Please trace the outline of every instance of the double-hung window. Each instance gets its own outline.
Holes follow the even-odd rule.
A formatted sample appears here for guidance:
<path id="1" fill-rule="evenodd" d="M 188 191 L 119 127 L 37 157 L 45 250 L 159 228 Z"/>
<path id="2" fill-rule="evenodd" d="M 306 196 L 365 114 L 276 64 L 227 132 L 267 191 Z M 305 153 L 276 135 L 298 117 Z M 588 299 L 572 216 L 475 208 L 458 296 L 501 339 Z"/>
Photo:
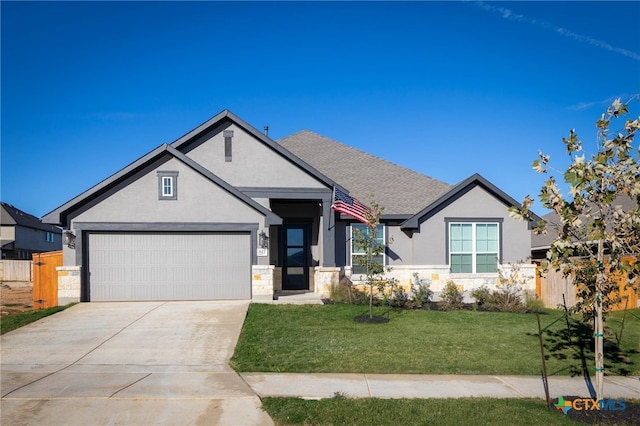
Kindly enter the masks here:
<path id="1" fill-rule="evenodd" d="M 362 261 L 365 257 L 366 253 L 365 247 L 361 246 L 357 243 L 357 233 L 368 236 L 369 232 L 369 228 L 366 224 L 355 223 L 351 225 L 351 258 L 352 274 L 366 274 L 366 267 L 362 265 Z M 379 224 L 376 231 L 375 243 L 383 248 L 385 240 L 385 228 L 383 224 Z M 384 249 L 382 249 L 380 254 L 372 257 L 372 262 L 379 264 L 384 266 L 385 262 L 384 257 Z"/>
<path id="2" fill-rule="evenodd" d="M 490 273 L 497 272 L 498 262 L 500 257 L 499 248 L 500 235 L 499 237 L 500 228 L 498 223 L 485 223 L 477 222 L 463 223 L 449 222 L 449 262 L 452 273 Z"/>

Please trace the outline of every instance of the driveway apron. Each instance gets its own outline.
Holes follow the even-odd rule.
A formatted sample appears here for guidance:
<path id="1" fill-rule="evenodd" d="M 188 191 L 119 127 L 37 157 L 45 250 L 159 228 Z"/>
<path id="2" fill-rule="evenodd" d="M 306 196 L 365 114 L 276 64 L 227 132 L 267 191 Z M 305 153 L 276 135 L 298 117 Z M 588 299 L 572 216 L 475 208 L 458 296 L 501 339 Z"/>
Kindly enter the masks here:
<path id="1" fill-rule="evenodd" d="M 1 425 L 77 425 L 118 424 L 145 425 L 149 424 L 176 425 L 266 425 L 274 423 L 261 408 L 260 400 L 250 387 L 227 365 L 239 336 L 249 301 L 195 301 L 191 302 L 152 302 L 84 303 L 2 336 L 1 341 Z"/>

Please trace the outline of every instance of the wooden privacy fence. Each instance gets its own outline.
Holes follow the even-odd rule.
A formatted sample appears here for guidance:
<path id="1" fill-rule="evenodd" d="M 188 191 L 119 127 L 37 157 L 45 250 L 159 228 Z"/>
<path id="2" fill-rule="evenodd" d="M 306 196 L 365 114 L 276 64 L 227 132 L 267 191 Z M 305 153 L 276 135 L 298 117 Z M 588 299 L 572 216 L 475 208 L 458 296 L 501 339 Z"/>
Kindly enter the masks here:
<path id="1" fill-rule="evenodd" d="M 548 308 L 555 308 L 563 304 L 563 296 L 568 308 L 575 305 L 576 301 L 576 297 L 577 287 L 573 285 L 573 281 L 571 277 L 564 278 L 561 272 L 550 269 L 541 277 L 539 273 L 542 267 L 539 264 L 536 270 L 536 293 Z M 631 289 L 626 287 L 626 282 L 623 277 L 617 276 L 618 292 L 622 299 L 619 303 L 613 306 L 612 311 L 623 310 L 626 308 L 631 309 L 638 307 L 638 303 L 639 299 L 638 294 Z"/>
<path id="2" fill-rule="evenodd" d="M 55 267 L 62 266 L 62 251 L 54 251 L 56 252 L 38 253 L 33 253 L 33 305 L 35 309 L 54 307 L 58 305 L 58 273 Z"/>
<path id="3" fill-rule="evenodd" d="M 19 281 L 32 282 L 31 272 L 32 272 L 31 260 L 0 260 L 0 280 L 5 281 Z"/>

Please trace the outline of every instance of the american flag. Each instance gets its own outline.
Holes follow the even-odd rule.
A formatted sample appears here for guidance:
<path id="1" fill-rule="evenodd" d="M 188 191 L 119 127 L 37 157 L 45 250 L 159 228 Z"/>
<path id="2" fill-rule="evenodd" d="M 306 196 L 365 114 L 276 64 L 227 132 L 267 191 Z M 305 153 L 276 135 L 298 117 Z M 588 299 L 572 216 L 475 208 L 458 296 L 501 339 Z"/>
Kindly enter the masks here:
<path id="1" fill-rule="evenodd" d="M 373 213 L 371 209 L 357 200 L 339 189 L 334 187 L 333 203 L 331 207 L 334 210 L 345 214 L 365 224 L 369 224 L 369 222 L 367 214 L 372 215 Z"/>

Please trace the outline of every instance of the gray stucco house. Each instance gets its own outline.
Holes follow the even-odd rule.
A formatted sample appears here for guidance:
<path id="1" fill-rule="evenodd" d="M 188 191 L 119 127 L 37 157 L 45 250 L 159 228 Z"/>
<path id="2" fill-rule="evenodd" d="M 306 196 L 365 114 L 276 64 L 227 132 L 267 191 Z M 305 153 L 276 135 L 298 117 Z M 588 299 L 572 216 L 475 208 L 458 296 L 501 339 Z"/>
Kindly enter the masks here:
<path id="1" fill-rule="evenodd" d="M 62 230 L 58 227 L 44 223 L 38 218 L 17 208 L 10 204 L 4 202 L 0 202 L 0 237 L 1 253 L 2 259 L 12 259 L 31 260 L 33 253 L 56 251 L 62 249 Z"/>
<path id="2" fill-rule="evenodd" d="M 62 226 L 75 241 L 64 247 L 64 266 L 58 281 L 61 304 L 68 301 L 241 299 L 271 298 L 280 291 L 297 290 L 323 294 L 344 275 L 357 282 L 360 276 L 351 243 L 352 231 L 362 224 L 331 209 L 334 187 L 367 204 L 371 192 L 384 209 L 380 235 L 390 246 L 380 261 L 393 268 L 392 274 L 407 286 L 417 276 L 430 281 L 437 292 L 450 278 L 466 290 L 496 282 L 498 268 L 529 258 L 531 249 L 530 224 L 509 219 L 508 208 L 517 202 L 476 173 L 454 187 L 309 131 L 303 131 L 275 142 L 231 112 L 225 110 L 170 144 L 161 146 L 44 216 L 45 222 Z M 524 261 L 521 271 L 530 272 L 533 289 L 533 266 Z"/>

